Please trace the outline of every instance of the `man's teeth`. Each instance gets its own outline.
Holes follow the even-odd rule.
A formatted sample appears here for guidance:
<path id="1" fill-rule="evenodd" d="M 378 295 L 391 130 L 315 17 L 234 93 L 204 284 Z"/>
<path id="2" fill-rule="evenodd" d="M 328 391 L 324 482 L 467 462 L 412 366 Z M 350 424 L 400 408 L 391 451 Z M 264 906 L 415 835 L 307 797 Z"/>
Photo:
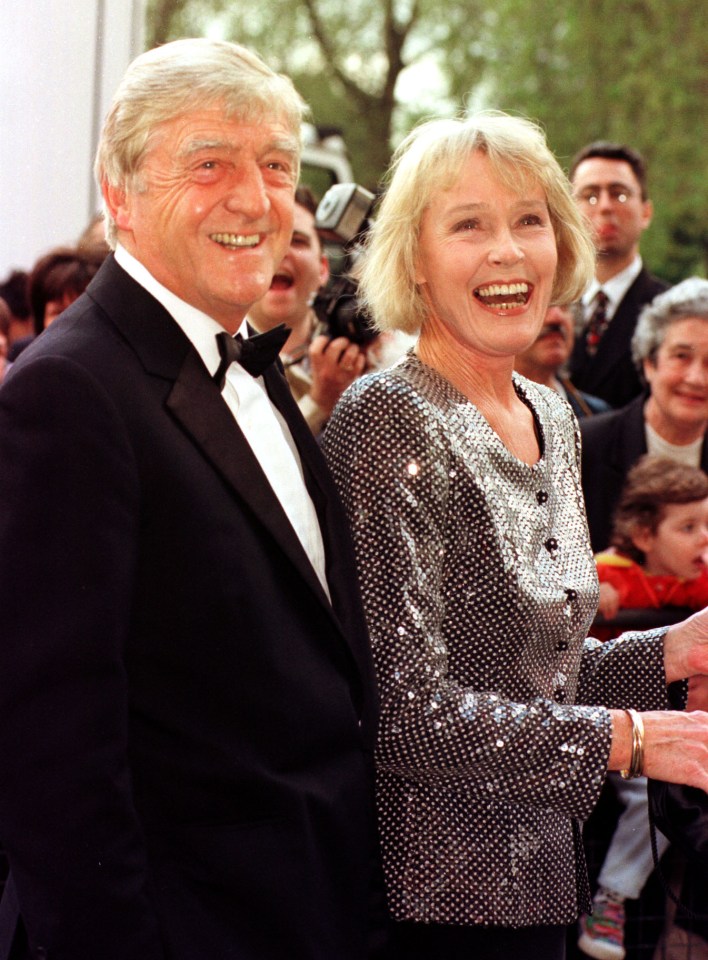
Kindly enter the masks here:
<path id="1" fill-rule="evenodd" d="M 236 248 L 249 247 L 257 245 L 260 239 L 259 234 L 247 235 L 240 235 L 228 233 L 220 233 L 211 235 L 211 239 L 223 246 L 234 249 Z"/>

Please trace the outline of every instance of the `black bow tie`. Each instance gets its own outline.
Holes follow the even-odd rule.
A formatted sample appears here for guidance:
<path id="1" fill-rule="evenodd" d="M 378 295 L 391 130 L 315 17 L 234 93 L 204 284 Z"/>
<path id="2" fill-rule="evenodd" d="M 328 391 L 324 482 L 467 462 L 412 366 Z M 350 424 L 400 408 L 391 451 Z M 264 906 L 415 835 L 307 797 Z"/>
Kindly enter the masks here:
<path id="1" fill-rule="evenodd" d="M 281 323 L 278 327 L 264 333 L 251 336 L 245 339 L 238 333 L 234 338 L 226 332 L 219 332 L 216 336 L 221 362 L 213 377 L 220 390 L 223 389 L 227 370 L 233 362 L 237 362 L 254 377 L 260 376 L 277 357 L 290 333 L 290 328 Z"/>

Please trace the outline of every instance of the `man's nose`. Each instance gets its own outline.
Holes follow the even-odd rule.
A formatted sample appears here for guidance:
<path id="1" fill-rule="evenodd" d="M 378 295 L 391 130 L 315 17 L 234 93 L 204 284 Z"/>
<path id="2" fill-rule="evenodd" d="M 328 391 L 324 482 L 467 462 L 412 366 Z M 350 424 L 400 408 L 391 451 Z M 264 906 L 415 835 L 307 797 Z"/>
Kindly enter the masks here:
<path id="1" fill-rule="evenodd" d="M 240 213 L 250 220 L 254 221 L 265 216 L 269 212 L 271 204 L 260 167 L 256 164 L 245 164 L 235 171 L 225 203 L 227 209 L 235 213 Z"/>

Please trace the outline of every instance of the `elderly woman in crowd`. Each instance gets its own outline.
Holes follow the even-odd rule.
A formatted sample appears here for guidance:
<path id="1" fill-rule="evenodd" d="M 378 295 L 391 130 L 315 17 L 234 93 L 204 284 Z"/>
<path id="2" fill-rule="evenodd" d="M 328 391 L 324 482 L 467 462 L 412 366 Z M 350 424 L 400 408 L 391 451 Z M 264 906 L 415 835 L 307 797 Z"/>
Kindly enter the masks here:
<path id="1" fill-rule="evenodd" d="M 645 453 L 657 454 L 708 471 L 708 450 L 704 442 L 708 419 L 708 280 L 692 277 L 659 295 L 641 312 L 632 342 L 633 357 L 649 387 L 645 393 L 622 409 L 589 420 L 581 425 L 583 442 L 582 480 L 592 544 L 596 552 L 608 546 L 613 511 L 618 501 L 628 470 Z"/>
<path id="2" fill-rule="evenodd" d="M 708 615 L 698 614 L 681 625 L 601 644 L 585 638 L 598 601 L 597 575 L 588 539 L 580 485 L 577 423 L 562 397 L 513 373 L 514 358 L 538 336 L 549 301 L 567 303 L 581 292 L 592 270 L 593 250 L 560 169 L 535 125 L 497 113 L 462 120 L 432 121 L 417 128 L 400 147 L 372 234 L 361 289 L 378 328 L 421 332 L 415 350 L 390 370 L 363 377 L 344 394 L 325 436 L 325 448 L 350 517 L 382 698 L 382 717 L 378 747 L 380 822 L 389 901 L 400 958 L 558 958 L 564 955 L 565 926 L 590 906 L 579 824 L 591 811 L 609 768 L 708 787 L 708 714 L 671 711 L 667 683 L 708 670 Z"/>

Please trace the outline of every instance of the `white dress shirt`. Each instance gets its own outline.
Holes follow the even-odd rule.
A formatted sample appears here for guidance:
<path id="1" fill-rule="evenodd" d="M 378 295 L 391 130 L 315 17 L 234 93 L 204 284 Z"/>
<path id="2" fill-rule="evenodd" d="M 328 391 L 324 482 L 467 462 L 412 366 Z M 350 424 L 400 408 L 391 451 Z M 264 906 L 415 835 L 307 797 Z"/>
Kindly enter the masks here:
<path id="1" fill-rule="evenodd" d="M 262 376 L 255 378 L 237 363 L 232 363 L 227 371 L 222 396 L 243 433 L 309 558 L 328 597 L 330 596 L 325 571 L 325 552 L 317 514 L 305 483 L 302 466 L 296 446 L 286 422 L 268 396 Z M 219 367 L 220 359 L 216 337 L 224 328 L 215 320 L 179 298 L 156 280 L 142 264 L 119 244 L 115 252 L 116 261 L 130 276 L 162 304 L 192 343 L 212 377 Z M 244 338 L 249 337 L 245 319 L 239 331 Z"/>
<path id="2" fill-rule="evenodd" d="M 608 280 L 602 283 L 594 278 L 581 298 L 585 320 L 589 319 L 595 307 L 595 299 L 599 290 L 602 289 L 608 298 L 606 309 L 606 316 L 609 322 L 613 317 L 621 301 L 641 271 L 643 264 L 641 256 L 637 255 L 630 265 Z"/>

